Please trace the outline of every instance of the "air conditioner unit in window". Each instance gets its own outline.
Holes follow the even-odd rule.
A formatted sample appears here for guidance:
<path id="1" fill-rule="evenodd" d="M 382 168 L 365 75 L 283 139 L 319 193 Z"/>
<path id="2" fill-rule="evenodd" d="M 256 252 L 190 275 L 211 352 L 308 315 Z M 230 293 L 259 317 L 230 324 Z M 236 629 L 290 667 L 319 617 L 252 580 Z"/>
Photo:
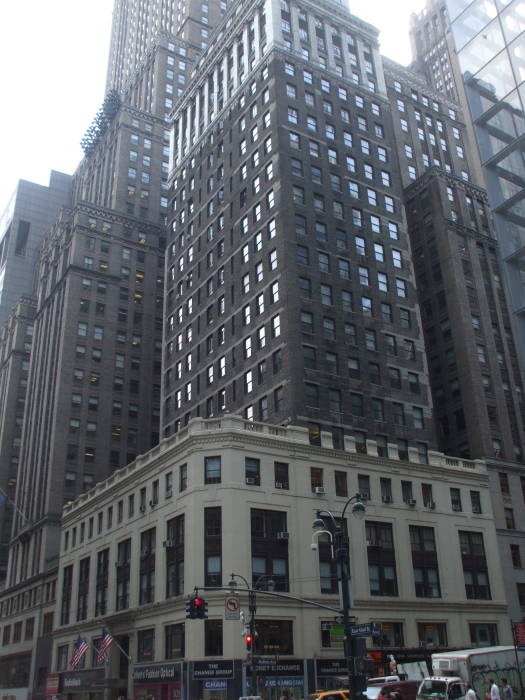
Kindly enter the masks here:
<path id="1" fill-rule="evenodd" d="M 317 495 L 324 495 L 325 493 L 325 488 L 322 486 L 316 486 L 313 488 L 313 492 Z"/>
<path id="2" fill-rule="evenodd" d="M 436 505 L 434 501 L 428 501 L 425 503 L 425 507 L 426 507 L 433 510 L 434 508 L 435 510 Z"/>
<path id="3" fill-rule="evenodd" d="M 377 540 L 373 539 L 368 539 L 366 542 L 367 546 L 370 547 L 377 547 L 379 546 L 379 542 Z"/>
<path id="4" fill-rule="evenodd" d="M 388 495 L 384 495 L 382 498 L 383 503 L 385 503 L 389 504 L 393 502 L 393 500 L 392 496 Z"/>
<path id="5" fill-rule="evenodd" d="M 168 487 L 167 489 L 166 487 L 166 498 L 168 498 L 172 497 L 173 491 L 172 492 L 172 487 Z"/>
<path id="6" fill-rule="evenodd" d="M 472 512 L 475 514 L 480 514 L 482 511 L 480 506 L 473 506 L 472 508 Z"/>
<path id="7" fill-rule="evenodd" d="M 370 494 L 367 492 L 366 492 L 358 494 L 360 495 L 360 500 L 363 502 L 369 501 L 370 499 Z"/>
<path id="8" fill-rule="evenodd" d="M 416 505 L 416 499 L 410 498 L 412 499 L 407 499 L 406 502 L 409 506 L 413 506 L 412 507 Z"/>
<path id="9" fill-rule="evenodd" d="M 288 540 L 289 538 L 289 532 L 285 531 L 280 531 L 282 532 L 277 532 L 276 538 L 279 540 Z"/>
<path id="10" fill-rule="evenodd" d="M 246 477 L 246 484 L 249 485 L 256 485 L 257 481 L 257 479 L 253 477 Z"/>
<path id="11" fill-rule="evenodd" d="M 167 540 L 163 541 L 163 546 L 166 548 L 171 548 L 175 547 L 175 541 L 171 540 Z"/>
<path id="12" fill-rule="evenodd" d="M 151 507 L 153 507 L 157 505 L 158 504 L 158 500 L 157 499 L 153 499 L 149 501 L 150 508 Z"/>
<path id="13" fill-rule="evenodd" d="M 275 488 L 283 489 L 284 488 L 284 484 L 281 482 L 275 482 Z"/>
<path id="14" fill-rule="evenodd" d="M 140 512 L 143 513 L 146 511 L 146 506 L 143 504 L 141 504 L 139 508 Z"/>
<path id="15" fill-rule="evenodd" d="M 458 504 L 453 504 L 452 506 L 452 510 L 456 512 L 460 512 L 462 510 L 460 505 Z"/>

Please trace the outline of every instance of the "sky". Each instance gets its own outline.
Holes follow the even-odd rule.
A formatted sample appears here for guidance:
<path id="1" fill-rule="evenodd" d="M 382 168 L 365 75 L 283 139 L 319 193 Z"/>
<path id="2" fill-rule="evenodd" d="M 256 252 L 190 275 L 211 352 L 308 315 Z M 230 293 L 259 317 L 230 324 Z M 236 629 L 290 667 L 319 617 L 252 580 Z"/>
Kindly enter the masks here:
<path id="1" fill-rule="evenodd" d="M 26 0 L 22 2 L 0 0 L 0 90 L 2 105 L 0 112 L 0 215 L 7 204 L 19 178 L 48 185 L 50 169 L 72 173 L 83 155 L 78 144 L 103 101 L 113 0 Z M 410 62 L 408 31 L 410 13 L 422 9 L 424 0 L 349 0 L 351 13 L 381 29 L 380 41 L 383 54 L 406 65 Z"/>

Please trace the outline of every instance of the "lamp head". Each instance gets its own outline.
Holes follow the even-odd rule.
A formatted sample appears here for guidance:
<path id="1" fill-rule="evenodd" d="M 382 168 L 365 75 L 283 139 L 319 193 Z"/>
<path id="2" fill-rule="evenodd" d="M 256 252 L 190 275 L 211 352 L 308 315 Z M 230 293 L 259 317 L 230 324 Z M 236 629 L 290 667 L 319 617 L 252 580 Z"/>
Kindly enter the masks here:
<path id="1" fill-rule="evenodd" d="M 361 519 L 365 516 L 366 512 L 366 507 L 362 501 L 358 500 L 353 504 L 352 509 L 352 513 L 356 518 Z"/>
<path id="2" fill-rule="evenodd" d="M 311 527 L 315 530 L 324 529 L 326 528 L 325 522 L 320 518 L 316 518 L 313 522 Z"/>
<path id="3" fill-rule="evenodd" d="M 233 576 L 233 574 L 228 584 L 228 588 L 229 587 L 232 594 L 234 593 L 237 586 L 237 582 Z"/>
<path id="4" fill-rule="evenodd" d="M 274 579 L 270 578 L 267 582 L 267 586 L 266 587 L 268 592 L 274 592 L 275 590 L 275 583 Z"/>

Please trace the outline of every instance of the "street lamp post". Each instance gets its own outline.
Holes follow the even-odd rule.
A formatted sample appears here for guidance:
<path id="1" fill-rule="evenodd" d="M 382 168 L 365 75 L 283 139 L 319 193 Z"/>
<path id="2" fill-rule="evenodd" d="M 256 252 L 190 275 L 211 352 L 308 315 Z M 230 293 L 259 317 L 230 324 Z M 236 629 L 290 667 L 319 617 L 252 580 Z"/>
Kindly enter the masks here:
<path id="1" fill-rule="evenodd" d="M 349 538 L 345 531 L 344 524 L 347 507 L 352 504 L 352 513 L 357 517 L 363 517 L 366 511 L 365 506 L 361 500 L 360 493 L 348 499 L 343 509 L 339 523 L 330 510 L 318 510 L 316 519 L 312 525 L 317 532 L 313 535 L 330 534 L 332 558 L 337 564 L 337 570 L 340 589 L 340 598 L 344 632 L 344 652 L 346 661 L 350 699 L 355 700 L 355 656 L 356 646 L 351 631 L 350 611 L 352 607 L 351 584 L 349 553 Z"/>
<path id="2" fill-rule="evenodd" d="M 274 581 L 270 575 L 264 574 L 258 577 L 252 589 L 246 578 L 239 574 L 232 573 L 229 586 L 233 593 L 237 585 L 236 578 L 242 579 L 248 591 L 248 605 L 250 616 L 249 623 L 249 631 L 251 638 L 250 654 L 252 694 L 257 693 L 257 678 L 255 642 L 256 638 L 256 613 L 257 609 L 256 592 L 260 583 L 263 579 L 268 578 L 268 589 L 273 591 L 274 585 Z"/>

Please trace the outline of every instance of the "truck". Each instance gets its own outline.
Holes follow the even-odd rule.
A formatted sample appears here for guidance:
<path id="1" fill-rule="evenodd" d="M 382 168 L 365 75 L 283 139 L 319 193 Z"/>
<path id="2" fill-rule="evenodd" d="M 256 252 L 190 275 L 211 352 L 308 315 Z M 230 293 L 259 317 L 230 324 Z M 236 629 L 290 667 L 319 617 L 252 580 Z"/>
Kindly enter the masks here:
<path id="1" fill-rule="evenodd" d="M 432 654 L 432 675 L 423 679 L 419 687 L 416 700 L 459 700 L 464 697 L 467 689 L 467 684 L 471 684 L 480 700 L 484 700 L 489 689 L 488 682 L 491 677 L 501 687 L 501 678 L 506 678 L 514 690 L 516 696 L 521 690 L 521 683 L 517 663 L 521 666 L 525 661 L 525 652 L 516 651 L 514 646 L 492 646 L 438 653 Z"/>

